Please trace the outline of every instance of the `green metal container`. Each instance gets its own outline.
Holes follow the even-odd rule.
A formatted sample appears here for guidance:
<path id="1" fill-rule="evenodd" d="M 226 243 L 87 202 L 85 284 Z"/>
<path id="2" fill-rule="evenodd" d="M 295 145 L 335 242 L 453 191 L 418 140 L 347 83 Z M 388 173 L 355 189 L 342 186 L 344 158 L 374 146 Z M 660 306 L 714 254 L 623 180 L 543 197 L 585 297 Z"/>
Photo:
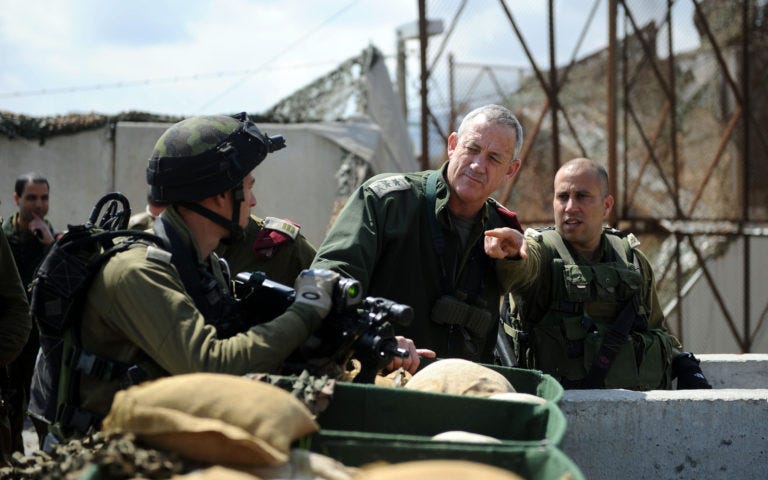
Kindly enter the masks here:
<path id="1" fill-rule="evenodd" d="M 496 365 L 482 364 L 504 375 L 518 392 L 536 395 L 557 404 L 562 400 L 564 394 L 564 390 L 560 383 L 553 377 L 538 370 L 516 368 L 514 367 L 505 367 Z"/>
<path id="2" fill-rule="evenodd" d="M 475 443 L 432 441 L 428 437 L 333 430 L 322 430 L 313 436 L 311 446 L 312 450 L 331 457 L 349 466 L 359 466 L 378 461 L 397 463 L 417 460 L 436 459 L 468 460 L 493 465 L 513 472 L 528 480 L 585 480 L 584 476 L 576 464 L 557 447 L 532 444 L 528 442 L 507 441 L 497 444 L 479 444 Z"/>
<path id="3" fill-rule="evenodd" d="M 566 426 L 566 418 L 557 404 L 549 401 L 542 404 L 504 401 L 471 396 L 465 396 L 417 391 L 401 388 L 381 387 L 373 385 L 338 382 L 329 406 L 319 414 L 317 420 L 322 429 L 376 433 L 413 435 L 429 437 L 447 431 L 458 430 L 491 436 L 502 440 L 523 441 L 538 445 L 556 446 L 561 442 Z"/>

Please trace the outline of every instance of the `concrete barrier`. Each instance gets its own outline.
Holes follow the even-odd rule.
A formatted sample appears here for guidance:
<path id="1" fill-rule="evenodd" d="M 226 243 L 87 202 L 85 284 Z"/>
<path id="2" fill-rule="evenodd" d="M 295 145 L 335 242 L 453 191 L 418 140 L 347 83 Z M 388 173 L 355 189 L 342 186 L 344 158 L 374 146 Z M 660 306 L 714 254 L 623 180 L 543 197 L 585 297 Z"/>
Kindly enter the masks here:
<path id="1" fill-rule="evenodd" d="M 768 388 L 768 354 L 702 354 L 697 356 L 701 361 L 701 368 L 713 388 L 763 389 Z"/>
<path id="2" fill-rule="evenodd" d="M 667 479 L 768 478 L 768 355 L 753 354 L 749 355 L 700 355 L 703 370 L 715 389 L 709 390 L 635 392 L 623 390 L 567 390 L 561 405 L 568 422 L 561 448 L 582 470 L 589 480 L 629 478 L 634 479 Z"/>

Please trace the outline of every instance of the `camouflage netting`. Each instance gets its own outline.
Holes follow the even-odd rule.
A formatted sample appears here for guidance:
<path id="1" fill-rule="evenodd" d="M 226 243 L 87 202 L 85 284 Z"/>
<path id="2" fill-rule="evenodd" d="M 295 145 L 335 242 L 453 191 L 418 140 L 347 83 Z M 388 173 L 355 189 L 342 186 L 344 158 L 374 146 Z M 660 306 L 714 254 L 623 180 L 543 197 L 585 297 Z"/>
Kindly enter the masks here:
<path id="1" fill-rule="evenodd" d="M 382 59 L 381 53 L 374 47 L 370 46 L 359 55 L 344 62 L 334 70 L 280 101 L 266 112 L 266 115 L 288 122 L 329 121 L 335 121 L 343 119 L 355 114 L 363 114 L 366 110 L 366 99 L 363 78 L 373 65 Z"/>
<path id="2" fill-rule="evenodd" d="M 11 139 L 18 138 L 43 141 L 47 138 L 101 128 L 107 125 L 123 121 L 130 122 L 146 122 L 175 123 L 181 121 L 184 117 L 169 115 L 165 115 L 134 111 L 123 112 L 116 115 L 105 115 L 97 113 L 59 115 L 55 116 L 36 117 L 17 114 L 5 111 L 0 111 L 0 135 Z M 258 113 L 248 115 L 255 123 L 286 123 L 274 117 Z"/>
<path id="3" fill-rule="evenodd" d="M 42 479 L 41 480 L 90 478 L 95 479 L 122 479 L 137 478 L 160 479 L 170 478 L 174 475 L 189 472 L 204 466 L 184 459 L 171 452 L 156 450 L 144 447 L 131 435 L 104 436 L 100 432 L 85 438 L 54 446 L 50 454 L 40 451 L 24 456 L 17 451 L 11 460 L 11 467 L 0 468 L 0 478 L 7 479 Z"/>

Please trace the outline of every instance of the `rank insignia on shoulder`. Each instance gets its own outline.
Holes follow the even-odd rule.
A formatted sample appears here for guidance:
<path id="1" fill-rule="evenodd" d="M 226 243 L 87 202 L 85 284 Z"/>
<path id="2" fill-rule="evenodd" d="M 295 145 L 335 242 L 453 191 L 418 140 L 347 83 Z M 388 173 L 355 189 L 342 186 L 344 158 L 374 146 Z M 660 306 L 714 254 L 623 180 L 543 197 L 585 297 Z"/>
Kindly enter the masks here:
<path id="1" fill-rule="evenodd" d="M 162 249 L 154 246 L 148 246 L 146 252 L 146 258 L 151 260 L 155 260 L 161 263 L 170 264 L 172 256 L 171 252 Z"/>
<path id="2" fill-rule="evenodd" d="M 372 183 L 367 186 L 380 198 L 386 194 L 395 191 L 407 190 L 411 188 L 410 182 L 406 179 L 404 175 L 396 175 L 384 178 L 383 178 Z"/>
<path id="3" fill-rule="evenodd" d="M 300 225 L 289 220 L 272 217 L 265 217 L 263 227 L 255 237 L 252 247 L 253 252 L 256 257 L 260 259 L 272 258 L 277 252 L 277 250 L 281 245 L 285 245 L 294 240 L 299 233 L 300 229 Z"/>
<path id="4" fill-rule="evenodd" d="M 290 221 L 269 216 L 264 218 L 264 228 L 267 229 L 277 231 L 286 234 L 295 240 L 300 230 L 300 225 Z"/>
<path id="5" fill-rule="evenodd" d="M 626 238 L 629 243 L 630 248 L 634 249 L 634 248 L 638 247 L 641 243 L 633 233 L 628 233 L 630 234 L 627 234 Z"/>

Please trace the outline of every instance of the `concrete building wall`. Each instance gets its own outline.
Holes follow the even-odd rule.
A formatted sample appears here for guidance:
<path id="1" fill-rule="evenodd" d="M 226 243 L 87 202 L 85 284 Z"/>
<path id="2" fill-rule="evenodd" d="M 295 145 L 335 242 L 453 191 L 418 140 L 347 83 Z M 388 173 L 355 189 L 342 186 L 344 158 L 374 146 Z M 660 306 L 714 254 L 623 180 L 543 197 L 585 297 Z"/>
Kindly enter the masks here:
<path id="1" fill-rule="evenodd" d="M 86 221 L 95 202 L 106 192 L 119 191 L 126 195 L 134 213 L 145 209 L 147 191 L 145 169 L 156 140 L 169 125 L 160 123 L 119 122 L 113 132 L 108 127 L 47 139 L 44 143 L 22 139 L 10 139 L 0 136 L 0 216 L 7 218 L 17 210 L 13 200 L 13 184 L 17 176 L 28 171 L 36 171 L 48 177 L 51 187 L 49 219 L 57 229 L 62 230 L 69 224 L 78 224 Z M 286 138 L 287 148 L 271 154 L 255 171 L 256 182 L 254 190 L 258 203 L 253 212 L 258 215 L 289 218 L 302 224 L 302 233 L 317 246 L 324 238 L 337 198 L 337 181 L 335 176 L 347 152 L 352 152 L 372 165 L 373 171 L 381 171 L 380 165 L 392 165 L 386 160 L 391 154 L 381 140 L 381 134 L 376 126 L 367 122 L 338 124 L 263 124 L 258 127 L 271 135 L 280 134 Z M 409 159 L 407 163 L 415 164 L 415 159 Z"/>
<path id="2" fill-rule="evenodd" d="M 71 135 L 64 135 L 48 138 L 43 142 L 0 136 L 0 216 L 7 218 L 18 210 L 12 198 L 16 176 L 32 171 L 45 175 L 48 179 L 51 187 L 50 209 L 48 217 L 56 229 L 63 230 L 70 223 L 83 223 L 87 218 L 93 205 L 102 194 L 108 192 L 113 180 L 112 163 L 112 144 L 110 140 L 110 131 L 107 127 Z"/>

